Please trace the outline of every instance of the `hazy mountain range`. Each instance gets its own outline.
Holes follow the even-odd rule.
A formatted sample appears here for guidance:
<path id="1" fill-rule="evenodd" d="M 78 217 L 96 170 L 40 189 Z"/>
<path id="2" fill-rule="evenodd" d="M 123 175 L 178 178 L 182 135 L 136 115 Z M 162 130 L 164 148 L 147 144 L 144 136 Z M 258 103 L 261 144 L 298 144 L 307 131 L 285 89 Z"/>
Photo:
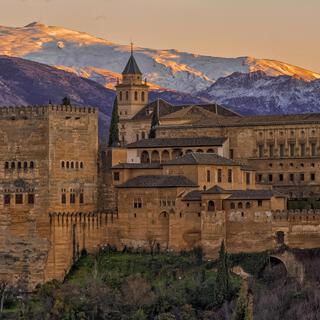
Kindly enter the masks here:
<path id="1" fill-rule="evenodd" d="M 197 103 L 203 101 L 214 101 L 222 103 L 243 113 L 278 113 L 320 111 L 319 84 L 320 74 L 279 61 L 249 57 L 229 58 L 212 57 L 170 50 L 159 50 L 143 48 L 135 48 L 135 57 L 141 69 L 154 91 L 151 95 L 152 99 L 159 94 L 171 102 L 176 103 Z M 107 89 L 112 89 L 125 65 L 130 53 L 130 46 L 121 45 L 80 32 L 70 30 L 60 27 L 47 26 L 40 23 L 33 23 L 23 27 L 16 28 L 0 26 L 0 54 L 19 57 L 59 68 L 61 73 L 53 69 L 44 75 L 43 66 L 39 64 L 39 72 L 44 78 L 49 77 L 51 72 L 55 77 L 59 75 L 60 84 L 54 87 L 54 80 L 46 92 L 39 92 L 39 87 L 32 87 L 31 83 L 28 92 L 32 92 L 32 96 L 38 96 L 37 101 L 50 96 L 57 96 L 57 92 L 67 92 L 77 104 L 95 103 L 106 115 L 110 114 L 111 101 L 113 97 L 113 92 Z M 7 82 L 5 87 L 0 83 L 0 105 L 22 103 L 26 97 L 17 87 L 13 88 L 14 75 L 12 75 L 11 82 Z M 77 86 L 71 83 L 76 79 L 91 92 L 89 96 L 77 91 Z M 37 67 L 34 63 L 32 72 L 27 75 L 37 81 Z M 3 72 L 8 73 L 2 62 L 0 69 L 0 82 L 3 76 Z M 61 85 L 63 76 L 69 84 L 62 90 Z M 102 94 L 109 97 L 101 101 L 102 89 L 107 90 Z M 86 78 L 102 85 L 97 87 Z M 16 64 L 16 68 L 23 68 L 23 63 Z M 22 82 L 17 79 L 20 87 Z M 29 96 L 26 102 L 31 101 Z M 74 79 L 70 72 L 74 74 Z"/>

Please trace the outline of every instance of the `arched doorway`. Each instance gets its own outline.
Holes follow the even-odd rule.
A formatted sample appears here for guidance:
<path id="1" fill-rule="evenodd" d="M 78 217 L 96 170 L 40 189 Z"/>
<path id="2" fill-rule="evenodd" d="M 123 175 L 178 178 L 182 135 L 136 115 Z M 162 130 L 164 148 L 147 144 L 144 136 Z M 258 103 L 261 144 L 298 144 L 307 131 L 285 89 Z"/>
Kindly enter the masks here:
<path id="1" fill-rule="evenodd" d="M 140 157 L 141 163 L 149 163 L 150 161 L 149 155 L 148 151 L 143 151 L 141 154 L 141 159 Z"/>
<path id="2" fill-rule="evenodd" d="M 168 248 L 169 240 L 169 212 L 165 211 L 164 211 L 159 214 L 158 219 L 159 226 L 158 233 L 158 237 L 157 242 L 159 243 L 161 251 L 162 250 L 164 250 Z"/>
<path id="3" fill-rule="evenodd" d="M 172 155 L 173 153 L 173 159 L 176 159 L 182 156 L 183 155 L 183 151 L 180 149 L 174 149 Z"/>

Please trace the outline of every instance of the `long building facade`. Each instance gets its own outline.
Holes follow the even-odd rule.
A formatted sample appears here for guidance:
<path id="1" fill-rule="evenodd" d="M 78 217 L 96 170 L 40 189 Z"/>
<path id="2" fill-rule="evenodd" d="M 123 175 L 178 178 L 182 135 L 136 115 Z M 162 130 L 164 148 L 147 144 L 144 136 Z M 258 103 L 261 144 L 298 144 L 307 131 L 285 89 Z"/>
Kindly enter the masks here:
<path id="1" fill-rule="evenodd" d="M 320 243 L 320 213 L 316 210 L 293 212 L 287 210 L 287 199 L 317 197 L 320 192 L 319 158 L 320 154 L 320 115 L 243 116 L 217 104 L 175 106 L 161 99 L 148 103 L 148 86 L 132 54 L 123 72 L 123 81 L 118 83 L 116 90 L 119 113 L 119 144 L 113 147 L 98 146 L 98 110 L 94 108 L 66 106 L 10 107 L 0 108 L 0 277 L 19 284 L 27 290 L 50 279 L 62 279 L 84 249 L 92 253 L 108 243 L 120 248 L 126 247 L 175 251 L 189 250 L 200 245 L 208 257 L 215 258 L 222 240 L 230 252 L 248 252 L 273 249 L 284 244 L 298 248 L 317 248 Z M 150 129 L 154 134 L 149 139 Z"/>

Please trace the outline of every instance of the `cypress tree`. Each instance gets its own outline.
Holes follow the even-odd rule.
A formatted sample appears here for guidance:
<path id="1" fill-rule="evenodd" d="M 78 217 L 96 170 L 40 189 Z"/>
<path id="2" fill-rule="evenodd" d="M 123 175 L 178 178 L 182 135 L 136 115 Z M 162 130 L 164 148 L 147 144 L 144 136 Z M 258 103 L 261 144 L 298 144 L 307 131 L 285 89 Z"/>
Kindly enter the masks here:
<path id="1" fill-rule="evenodd" d="M 218 296 L 220 296 L 223 300 L 227 298 L 228 298 L 230 291 L 230 275 L 228 262 L 228 258 L 227 254 L 225 250 L 224 241 L 222 241 L 219 252 L 219 260 L 217 274 L 217 282 Z"/>
<path id="2" fill-rule="evenodd" d="M 71 101 L 69 97 L 67 96 L 65 96 L 62 100 L 62 105 L 67 106 L 71 106 Z"/>
<path id="3" fill-rule="evenodd" d="M 159 98 L 157 101 L 157 104 L 154 110 L 152 115 L 151 126 L 149 134 L 149 138 L 151 139 L 156 137 L 156 127 L 159 123 Z"/>
<path id="4" fill-rule="evenodd" d="M 109 137 L 109 142 L 108 144 L 110 147 L 118 144 L 119 142 L 119 128 L 118 126 L 119 122 L 118 105 L 117 101 L 117 97 L 116 96 L 114 101 L 112 115 L 110 126 Z"/>

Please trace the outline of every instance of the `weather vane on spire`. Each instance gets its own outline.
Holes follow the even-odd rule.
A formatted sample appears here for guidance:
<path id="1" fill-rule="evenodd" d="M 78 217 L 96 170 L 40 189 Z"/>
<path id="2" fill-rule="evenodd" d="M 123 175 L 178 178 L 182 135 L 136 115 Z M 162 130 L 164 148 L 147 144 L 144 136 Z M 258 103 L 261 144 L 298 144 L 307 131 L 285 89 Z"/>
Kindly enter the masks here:
<path id="1" fill-rule="evenodd" d="M 131 55 L 133 55 L 133 41 L 131 39 Z"/>

